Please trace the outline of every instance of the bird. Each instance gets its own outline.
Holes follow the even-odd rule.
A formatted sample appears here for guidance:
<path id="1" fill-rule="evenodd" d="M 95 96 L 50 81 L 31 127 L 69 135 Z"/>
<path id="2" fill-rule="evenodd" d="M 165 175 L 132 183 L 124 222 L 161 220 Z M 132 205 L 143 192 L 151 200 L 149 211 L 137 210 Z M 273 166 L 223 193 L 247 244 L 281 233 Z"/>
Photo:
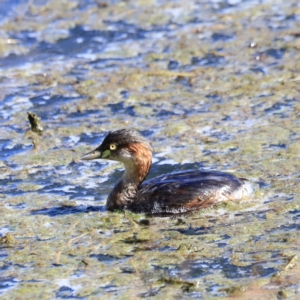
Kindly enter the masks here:
<path id="1" fill-rule="evenodd" d="M 239 201 L 252 195 L 255 190 L 255 185 L 245 178 L 239 178 L 229 173 L 217 171 L 189 170 L 169 173 L 144 181 L 148 174 L 152 163 L 152 156 L 153 150 L 148 140 L 136 130 L 132 129 L 120 129 L 108 133 L 100 145 L 94 150 L 82 156 L 80 160 L 86 160 L 103 159 L 117 161 L 123 163 L 125 168 L 123 175 L 109 194 L 106 203 L 106 210 L 110 211 L 119 210 L 127 210 L 137 213 L 142 213 L 150 215 L 177 215 L 199 210 L 205 208 L 211 207 L 219 203 L 231 201 Z"/>

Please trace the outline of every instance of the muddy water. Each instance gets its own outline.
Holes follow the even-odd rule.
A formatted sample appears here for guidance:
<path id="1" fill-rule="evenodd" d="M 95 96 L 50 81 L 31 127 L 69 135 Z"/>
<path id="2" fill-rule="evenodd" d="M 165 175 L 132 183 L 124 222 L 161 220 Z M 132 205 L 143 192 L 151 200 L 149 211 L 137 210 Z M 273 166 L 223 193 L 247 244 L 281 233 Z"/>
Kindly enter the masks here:
<path id="1" fill-rule="evenodd" d="M 3 1 L 0 6 L 0 125 L 0 299 L 97 299 L 153 297 L 159 299 L 183 298 L 296 299 L 300 292 L 299 236 L 300 201 L 299 197 L 300 179 L 299 163 L 300 117 L 299 85 L 300 57 L 300 7 L 297 0 L 284 1 L 44 1 Z M 79 162 L 78 157 L 98 145 L 108 131 L 120 128 L 136 128 L 151 140 L 155 153 L 151 176 L 182 169 L 216 169 L 235 173 L 259 183 L 260 189 L 250 202 L 232 203 L 181 217 L 169 218 L 154 218 L 122 212 L 110 213 L 105 211 L 106 196 L 122 173 L 122 165 L 106 162 Z M 27 112 L 33 112 L 41 118 L 43 133 L 32 132 L 27 117 Z"/>

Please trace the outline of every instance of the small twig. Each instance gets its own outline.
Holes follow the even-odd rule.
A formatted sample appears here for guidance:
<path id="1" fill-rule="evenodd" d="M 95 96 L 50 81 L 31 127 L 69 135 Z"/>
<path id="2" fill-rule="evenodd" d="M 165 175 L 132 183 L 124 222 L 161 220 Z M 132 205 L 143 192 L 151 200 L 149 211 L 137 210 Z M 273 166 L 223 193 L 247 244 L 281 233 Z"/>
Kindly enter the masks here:
<path id="1" fill-rule="evenodd" d="M 60 264 L 60 262 L 62 251 L 59 251 L 56 253 L 56 257 L 55 264 L 58 265 Z"/>
<path id="2" fill-rule="evenodd" d="M 297 259 L 297 255 L 294 255 L 290 260 L 286 266 L 284 267 L 284 271 L 286 271 L 294 266 L 295 263 Z"/>
<path id="3" fill-rule="evenodd" d="M 140 274 L 132 259 L 131 257 L 130 260 L 130 261 L 132 265 L 135 270 L 136 273 L 139 277 Z"/>
<path id="4" fill-rule="evenodd" d="M 77 240 L 86 235 L 87 235 L 87 233 L 83 233 L 85 234 L 82 234 L 76 237 L 69 240 L 67 244 L 68 244 L 68 248 L 72 247 L 71 246 L 71 243 Z"/>
<path id="5" fill-rule="evenodd" d="M 124 217 L 127 218 L 137 229 L 139 227 L 137 222 L 128 216 L 127 212 L 128 211 L 124 210 Z"/>

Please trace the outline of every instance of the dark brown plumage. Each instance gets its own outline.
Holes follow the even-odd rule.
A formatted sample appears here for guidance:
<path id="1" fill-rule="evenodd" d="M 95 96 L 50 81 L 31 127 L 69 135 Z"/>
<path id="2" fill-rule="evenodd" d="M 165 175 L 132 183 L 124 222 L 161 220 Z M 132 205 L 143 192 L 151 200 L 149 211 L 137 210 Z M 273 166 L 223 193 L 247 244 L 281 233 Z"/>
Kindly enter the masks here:
<path id="1" fill-rule="evenodd" d="M 187 171 L 171 173 L 157 177 L 147 181 L 143 182 L 147 175 L 151 166 L 152 156 L 152 149 L 148 141 L 144 137 L 134 130 L 121 129 L 110 133 L 106 136 L 101 145 L 93 151 L 83 156 L 81 160 L 102 159 L 108 159 L 122 162 L 125 167 L 125 171 L 121 179 L 112 190 L 108 197 L 106 206 L 108 210 L 121 209 L 126 209 L 136 212 L 141 213 L 165 215 L 166 214 L 180 214 L 208 207 L 224 201 L 234 200 L 240 200 L 249 195 L 253 192 L 253 185 L 247 180 L 242 178 L 238 178 L 231 174 L 215 171 Z"/>

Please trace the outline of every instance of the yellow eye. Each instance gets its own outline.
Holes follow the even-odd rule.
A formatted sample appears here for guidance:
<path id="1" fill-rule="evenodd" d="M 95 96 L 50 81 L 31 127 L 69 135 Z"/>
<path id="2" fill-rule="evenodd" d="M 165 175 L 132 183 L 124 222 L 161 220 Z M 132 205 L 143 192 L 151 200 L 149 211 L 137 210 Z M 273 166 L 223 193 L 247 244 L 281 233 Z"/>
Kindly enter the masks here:
<path id="1" fill-rule="evenodd" d="M 111 149 L 109 150 L 113 150 L 112 151 L 117 149 L 117 147 L 115 143 L 111 143 L 113 144 L 110 144 L 109 148 Z"/>

